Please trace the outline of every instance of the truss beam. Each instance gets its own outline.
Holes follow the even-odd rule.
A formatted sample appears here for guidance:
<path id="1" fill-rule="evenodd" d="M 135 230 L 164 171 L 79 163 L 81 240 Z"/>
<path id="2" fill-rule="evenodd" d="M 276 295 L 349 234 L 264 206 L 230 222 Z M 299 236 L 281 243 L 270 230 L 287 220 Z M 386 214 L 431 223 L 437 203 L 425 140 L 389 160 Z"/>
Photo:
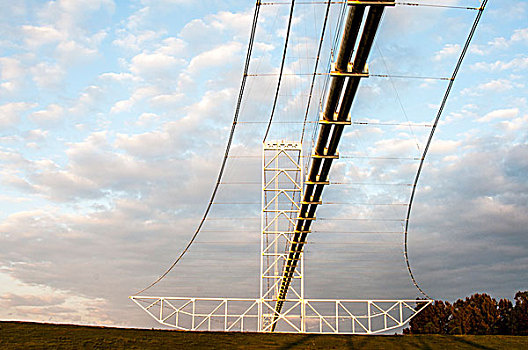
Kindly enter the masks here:
<path id="1" fill-rule="evenodd" d="M 303 299 L 294 298 L 286 300 L 288 306 L 277 319 L 281 324 L 274 330 L 278 332 L 327 333 L 352 334 L 376 334 L 386 332 L 402 326 L 433 301 L 401 300 Z M 190 298 L 146 296 L 132 296 L 131 299 L 154 319 L 161 324 L 182 330 L 197 331 L 213 331 L 270 332 L 277 323 L 261 324 L 259 314 L 262 309 L 264 313 L 273 313 L 275 305 L 262 299 L 230 298 Z"/>

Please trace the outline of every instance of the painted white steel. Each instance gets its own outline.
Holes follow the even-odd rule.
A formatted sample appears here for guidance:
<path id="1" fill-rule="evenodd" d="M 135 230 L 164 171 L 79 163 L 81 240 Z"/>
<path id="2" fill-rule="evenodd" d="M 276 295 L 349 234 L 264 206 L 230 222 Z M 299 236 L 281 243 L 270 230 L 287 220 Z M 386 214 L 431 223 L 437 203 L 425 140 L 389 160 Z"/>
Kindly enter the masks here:
<path id="1" fill-rule="evenodd" d="M 332 299 L 299 299 L 277 317 L 291 328 L 288 332 L 307 333 L 371 334 L 380 333 L 403 326 L 419 312 L 413 305 L 420 302 L 425 307 L 430 304 L 432 300 L 367 300 L 345 299 L 340 300 Z M 270 332 L 272 324 L 263 325 L 259 322 L 261 310 L 264 308 L 273 309 L 274 305 L 262 299 L 236 298 L 196 298 L 174 297 L 140 296 L 132 296 L 131 299 L 159 323 L 182 330 L 237 331 Z M 363 306 L 367 309 L 366 313 L 352 312 L 351 306 Z M 319 304 L 327 304 L 332 306 L 324 311 Z M 202 303 L 207 303 L 209 309 L 204 311 Z M 239 304 L 238 312 L 230 311 Z M 214 321 L 222 327 L 213 327 Z M 280 327 L 275 332 L 285 332 Z M 305 315 L 308 310 L 313 315 Z"/>
<path id="2" fill-rule="evenodd" d="M 260 270 L 260 298 L 201 298 L 146 296 L 132 296 L 131 299 L 159 323 L 182 330 L 237 331 L 271 332 L 275 323 L 275 332 L 360 334 L 376 334 L 403 326 L 420 311 L 415 309 L 416 300 L 368 300 L 346 299 L 305 299 L 304 290 L 304 253 L 300 254 L 298 267 L 294 273 L 288 296 L 282 301 L 288 305 L 278 315 L 275 311 L 283 269 L 288 257 L 287 247 L 278 247 L 282 242 L 291 245 L 299 212 L 303 189 L 302 145 L 298 142 L 264 142 L 262 157 L 262 195 Z M 432 300 L 419 300 L 424 307 L 430 304 Z M 352 306 L 365 311 L 361 312 L 352 309 Z"/>

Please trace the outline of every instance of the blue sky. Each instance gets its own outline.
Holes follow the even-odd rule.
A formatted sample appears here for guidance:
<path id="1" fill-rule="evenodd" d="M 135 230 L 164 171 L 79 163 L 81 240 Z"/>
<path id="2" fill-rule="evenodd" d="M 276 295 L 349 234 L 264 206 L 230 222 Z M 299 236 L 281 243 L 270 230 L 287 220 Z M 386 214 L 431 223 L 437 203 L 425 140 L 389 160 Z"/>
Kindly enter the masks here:
<path id="1" fill-rule="evenodd" d="M 0 7 L 0 318 L 153 327 L 153 322 L 126 298 L 162 274 L 194 232 L 212 190 L 231 124 L 243 68 L 254 3 L 242 1 L 66 1 L 4 1 Z M 453 300 L 479 291 L 510 299 L 517 290 L 527 290 L 528 117 L 527 94 L 528 3 L 521 1 L 491 1 L 488 5 L 450 97 L 421 178 L 411 220 L 409 255 L 418 282 L 434 298 Z M 307 252 L 307 291 L 312 297 L 372 298 L 413 298 L 417 295 L 407 275 L 402 256 L 401 222 L 419 157 L 447 84 L 445 80 L 372 77 L 363 80 L 351 113 L 355 124 L 346 129 L 340 147 L 341 158 L 332 168 L 331 181 L 338 183 L 325 190 L 324 197 L 330 204 L 321 206 Z M 257 297 L 258 271 L 261 142 L 270 112 L 277 76 L 249 77 L 233 147 L 221 188 L 215 205 L 198 241 L 183 261 L 152 293 L 180 296 Z M 368 62 L 371 74 L 449 78 L 477 11 L 399 5 L 387 10 Z M 283 82 L 270 138 L 300 140 L 313 66 L 325 5 L 296 5 Z M 289 5 L 262 6 L 250 74 L 276 74 L 279 70 Z M 325 73 L 342 5 L 333 5 L 318 72 Z M 316 121 L 326 75 L 319 75 L 307 120 Z M 442 1 L 456 6 L 479 6 L 477 0 Z M 308 153 L 315 123 L 307 123 L 305 148 Z M 375 235 L 350 233 L 363 230 L 381 232 Z"/>

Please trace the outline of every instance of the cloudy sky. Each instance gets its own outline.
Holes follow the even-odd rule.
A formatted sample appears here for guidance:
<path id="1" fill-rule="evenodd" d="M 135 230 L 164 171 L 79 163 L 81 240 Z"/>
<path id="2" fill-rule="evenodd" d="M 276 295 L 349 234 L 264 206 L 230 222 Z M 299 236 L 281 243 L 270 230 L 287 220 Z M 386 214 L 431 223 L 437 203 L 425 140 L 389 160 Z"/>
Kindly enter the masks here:
<path id="1" fill-rule="evenodd" d="M 9 319 L 151 327 L 157 325 L 127 298 L 157 278 L 170 265 L 192 235 L 207 204 L 222 159 L 235 108 L 254 8 L 253 1 L 118 0 L 72 1 L 27 1 L 2 1 L 0 11 L 0 319 Z M 432 298 L 452 300 L 485 291 L 498 298 L 512 298 L 517 290 L 528 290 L 528 87 L 528 5 L 525 1 L 490 1 L 447 104 L 418 188 L 409 231 L 409 256 L 417 281 Z M 399 5 L 386 11 L 369 60 L 370 78 L 363 80 L 351 113 L 354 124 L 346 128 L 340 147 L 341 160 L 335 162 L 318 216 L 307 246 L 306 280 L 307 296 L 334 298 L 414 298 L 418 295 L 408 276 L 402 254 L 402 225 L 417 164 L 448 81 L 477 11 L 473 10 Z M 258 297 L 261 141 L 271 112 L 288 19 L 289 5 L 262 5 L 241 113 L 222 185 L 202 233 L 188 254 L 165 280 L 146 294 L 172 296 Z M 326 4 L 298 4 L 295 9 L 282 86 L 269 139 L 303 140 L 308 153 L 328 75 L 317 75 L 304 134 L 302 130 Z M 331 6 L 318 72 L 326 73 L 343 6 L 339 3 Z M 455 6 L 478 7 L 479 0 L 452 0 L 440 2 Z"/>

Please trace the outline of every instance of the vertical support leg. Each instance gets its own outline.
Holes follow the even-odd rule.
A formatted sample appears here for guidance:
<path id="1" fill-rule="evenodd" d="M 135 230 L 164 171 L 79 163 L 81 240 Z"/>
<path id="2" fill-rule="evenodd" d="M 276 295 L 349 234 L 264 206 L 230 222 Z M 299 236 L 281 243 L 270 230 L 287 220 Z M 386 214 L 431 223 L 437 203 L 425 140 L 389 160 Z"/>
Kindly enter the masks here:
<path id="1" fill-rule="evenodd" d="M 262 164 L 262 205 L 261 228 L 260 289 L 259 329 L 263 331 L 272 331 L 270 326 L 274 319 L 278 322 L 284 322 L 284 319 L 277 319 L 274 311 L 277 301 L 282 274 L 288 255 L 288 249 L 295 233 L 295 224 L 299 215 L 300 203 L 302 196 L 303 186 L 302 147 L 301 142 L 275 141 L 263 143 Z M 301 267 L 292 278 L 292 288 L 288 297 L 288 301 L 297 302 L 300 310 L 296 316 L 289 314 L 288 321 L 295 319 L 296 329 L 304 329 L 304 305 L 302 301 L 304 297 L 303 268 L 303 254 L 300 258 Z"/>

